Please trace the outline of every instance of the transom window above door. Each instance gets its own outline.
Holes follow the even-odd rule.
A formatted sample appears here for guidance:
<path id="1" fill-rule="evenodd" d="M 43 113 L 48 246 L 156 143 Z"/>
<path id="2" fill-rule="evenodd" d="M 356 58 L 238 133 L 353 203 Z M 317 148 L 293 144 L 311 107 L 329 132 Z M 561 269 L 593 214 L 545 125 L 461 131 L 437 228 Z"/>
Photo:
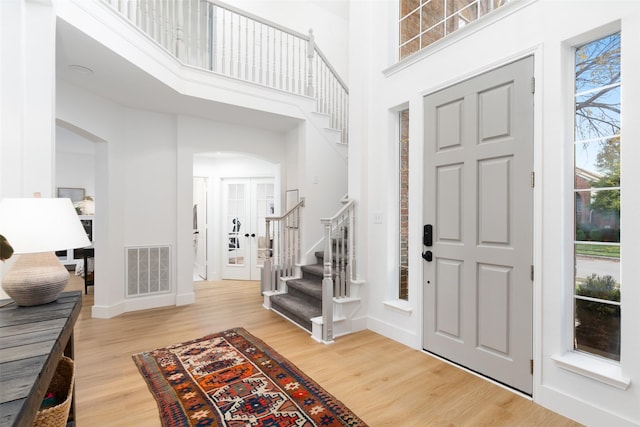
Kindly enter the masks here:
<path id="1" fill-rule="evenodd" d="M 511 0 L 400 0 L 399 5 L 399 59 L 403 59 L 461 28 L 473 21 L 491 12 L 509 2 Z"/>

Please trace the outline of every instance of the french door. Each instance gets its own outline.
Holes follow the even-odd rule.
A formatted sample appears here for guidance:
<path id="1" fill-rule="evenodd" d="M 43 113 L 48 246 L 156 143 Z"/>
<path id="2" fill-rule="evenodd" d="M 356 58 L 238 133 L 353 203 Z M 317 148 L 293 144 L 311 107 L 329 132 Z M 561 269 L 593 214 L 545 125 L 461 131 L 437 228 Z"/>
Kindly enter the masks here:
<path id="1" fill-rule="evenodd" d="M 223 234 L 222 251 L 223 255 L 222 278 L 240 280 L 260 280 L 260 268 L 263 264 L 266 254 L 265 217 L 274 215 L 275 210 L 274 197 L 274 178 L 256 178 L 238 179 L 223 179 Z"/>
<path id="2" fill-rule="evenodd" d="M 532 394 L 532 313 L 533 197 L 532 179 L 533 163 L 533 57 L 528 57 L 424 97 L 425 130 L 424 219 L 425 227 L 423 263 L 424 283 L 424 349 L 528 394 Z"/>

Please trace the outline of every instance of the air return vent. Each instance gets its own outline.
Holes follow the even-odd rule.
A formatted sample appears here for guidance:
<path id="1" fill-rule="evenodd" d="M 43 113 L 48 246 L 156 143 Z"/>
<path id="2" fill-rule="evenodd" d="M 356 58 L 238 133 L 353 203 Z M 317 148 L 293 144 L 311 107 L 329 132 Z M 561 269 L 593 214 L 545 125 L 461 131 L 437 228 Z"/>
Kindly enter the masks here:
<path id="1" fill-rule="evenodd" d="M 153 246 L 151 247 L 129 247 L 125 248 L 126 254 L 126 275 L 127 285 L 126 287 L 127 297 L 151 295 L 161 293 L 165 293 L 170 291 L 170 278 L 171 250 L 170 246 Z"/>

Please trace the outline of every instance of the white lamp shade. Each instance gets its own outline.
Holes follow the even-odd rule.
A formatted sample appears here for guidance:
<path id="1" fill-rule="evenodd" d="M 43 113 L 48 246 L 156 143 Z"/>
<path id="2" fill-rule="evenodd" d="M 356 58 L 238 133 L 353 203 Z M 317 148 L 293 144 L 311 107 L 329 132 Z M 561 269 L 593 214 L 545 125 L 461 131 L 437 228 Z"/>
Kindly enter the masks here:
<path id="1" fill-rule="evenodd" d="M 66 198 L 5 198 L 0 201 L 0 235 L 4 236 L 16 254 L 48 252 L 85 247 L 91 244 L 70 199 Z"/>

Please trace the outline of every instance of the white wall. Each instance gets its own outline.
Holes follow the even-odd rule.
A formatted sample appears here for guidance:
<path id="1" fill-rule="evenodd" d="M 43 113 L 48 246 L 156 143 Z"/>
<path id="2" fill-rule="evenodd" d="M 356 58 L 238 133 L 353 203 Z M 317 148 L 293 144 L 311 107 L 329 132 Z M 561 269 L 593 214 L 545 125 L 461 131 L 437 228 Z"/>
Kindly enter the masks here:
<path id="1" fill-rule="evenodd" d="M 0 6 L 0 51 L 2 55 L 0 68 L 0 197 L 32 197 L 34 193 L 39 193 L 44 197 L 54 197 L 54 114 L 53 95 L 55 91 L 55 74 L 50 66 L 53 62 L 55 37 L 55 15 L 50 1 L 33 2 L 1 1 Z M 0 290 L 0 299 L 8 296 Z M 0 273 L 5 270 L 0 264 Z"/>
<path id="2" fill-rule="evenodd" d="M 95 198 L 95 147 L 93 142 L 61 126 L 56 126 L 56 160 L 55 169 L 56 173 L 55 184 L 56 187 L 84 188 L 86 196 L 90 196 Z"/>
<path id="3" fill-rule="evenodd" d="M 96 278 L 94 315 L 100 317 L 111 317 L 125 311 L 175 303 L 177 289 L 175 265 L 173 271 L 173 294 L 125 300 L 124 247 L 133 246 L 168 245 L 176 252 L 176 117 L 119 106 L 75 87 L 59 82 L 57 93 L 57 115 L 60 120 L 94 135 L 96 139 L 106 141 L 96 145 L 95 177 L 96 181 L 96 235 L 101 236 L 96 242 Z"/>
<path id="4" fill-rule="evenodd" d="M 59 81 L 57 111 L 59 119 L 96 136 L 107 143 L 98 144 L 96 155 L 96 178 L 97 218 L 107 218 L 104 231 L 95 230 L 100 235 L 108 238 L 97 242 L 97 250 L 103 255 L 96 260 L 96 291 L 94 315 L 100 317 L 111 317 L 121 312 L 153 306 L 193 302 L 191 265 L 193 261 L 190 249 L 193 161 L 194 153 L 210 151 L 226 151 L 243 152 L 269 159 L 272 163 L 284 157 L 285 134 L 189 117 L 163 114 L 119 106 L 76 87 Z M 128 300 L 124 299 L 124 246 L 170 245 L 174 250 L 173 291 L 171 295 Z"/>
<path id="5" fill-rule="evenodd" d="M 640 182 L 640 172 L 634 165 L 640 161 L 640 150 L 635 142 L 640 139 L 640 123 L 631 119 L 640 113 L 639 89 L 640 63 L 640 42 L 637 31 L 640 21 L 640 9 L 635 1 L 592 1 L 588 2 L 540 0 L 516 2 L 496 12 L 494 17 L 476 23 L 399 65 L 393 67 L 396 48 L 395 2 L 354 2 L 351 7 L 350 36 L 377 48 L 353 53 L 351 65 L 351 100 L 350 193 L 359 195 L 365 210 L 365 229 L 359 235 L 359 248 L 370 248 L 363 263 L 367 264 L 369 327 L 415 348 L 422 348 L 422 262 L 421 258 L 423 133 L 422 102 L 424 95 L 464 79 L 527 55 L 534 55 L 536 83 L 535 106 L 535 168 L 537 175 L 535 194 L 535 251 L 536 279 L 534 283 L 534 401 L 588 425 L 640 425 L 640 339 L 640 312 L 634 307 L 640 299 L 640 288 L 633 285 L 633 278 L 640 274 L 638 241 L 640 228 L 632 217 L 640 205 L 640 195 L 633 188 L 622 187 L 623 211 L 622 276 L 628 278 L 623 287 L 622 331 L 622 362 L 614 367 L 614 375 L 631 378 L 631 385 L 624 391 L 561 368 L 551 357 L 565 355 L 573 346 L 566 329 L 571 327 L 572 228 L 571 183 L 571 146 L 564 143 L 563 137 L 571 132 L 571 67 L 565 67 L 570 42 L 604 25 L 621 26 L 623 42 L 623 74 L 622 93 L 624 141 L 622 183 Z M 397 287 L 395 254 L 375 248 L 393 248 L 398 238 L 395 223 L 373 224 L 372 213 L 381 211 L 387 220 L 394 218 L 397 207 L 397 191 L 387 189 L 397 173 L 393 157 L 382 158 L 397 139 L 393 115 L 394 108 L 407 104 L 410 108 L 410 254 L 409 304 L 399 309 L 384 303 Z"/>
<path id="6" fill-rule="evenodd" d="M 2 95 L 0 103 L 1 166 L 0 177 L 0 188 L 4 197 L 30 197 L 37 191 L 44 197 L 54 196 L 54 114 L 55 73 L 51 67 L 55 56 L 55 15 L 50 0 L 39 2 L 7 1 L 0 2 L 0 43 L 3 59 L 0 64 L 0 91 Z"/>

